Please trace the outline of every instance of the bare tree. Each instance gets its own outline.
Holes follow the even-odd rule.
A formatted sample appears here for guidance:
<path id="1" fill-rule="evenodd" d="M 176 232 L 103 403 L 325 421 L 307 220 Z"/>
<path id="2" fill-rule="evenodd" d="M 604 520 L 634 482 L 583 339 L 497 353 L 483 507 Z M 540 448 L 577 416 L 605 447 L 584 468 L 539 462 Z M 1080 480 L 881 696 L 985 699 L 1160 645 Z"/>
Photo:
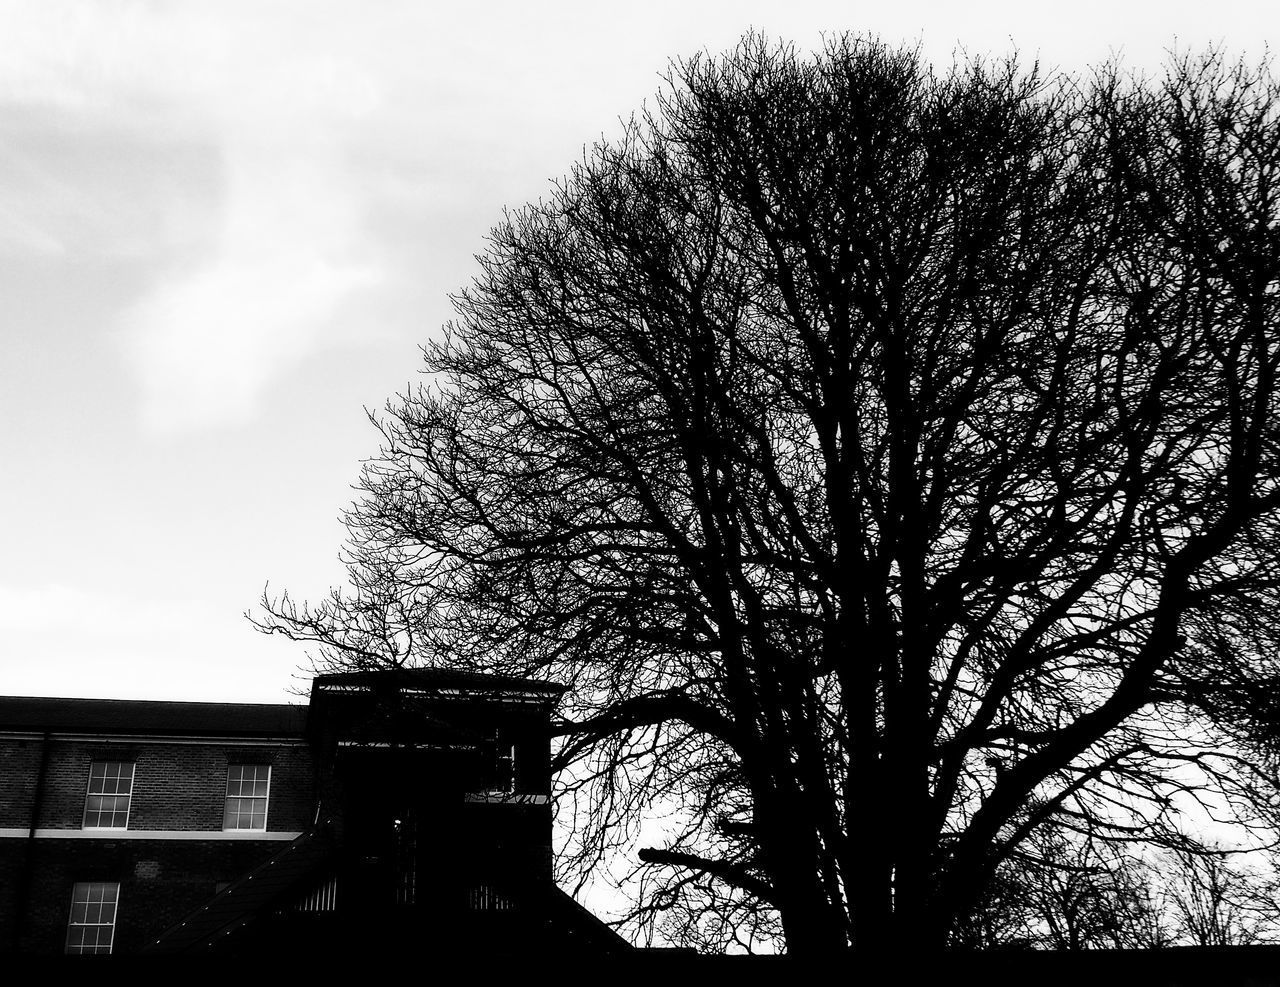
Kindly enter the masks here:
<path id="1" fill-rule="evenodd" d="M 649 895 L 637 907 L 724 918 L 715 942 L 742 921 L 776 922 L 792 953 L 943 947 L 1038 830 L 1065 822 L 1099 842 L 1157 835 L 1192 798 L 1212 798 L 1243 825 L 1270 822 L 1275 706 L 1277 619 L 1277 307 L 1280 303 L 1280 125 L 1272 76 L 1216 57 L 1177 61 L 1159 84 L 1102 72 L 1086 83 L 976 60 L 936 74 L 913 53 L 846 36 L 811 58 L 751 36 L 729 54 L 678 62 L 656 104 L 616 142 L 595 147 L 546 201 L 514 211 L 494 231 L 445 341 L 425 347 L 427 381 L 374 416 L 384 441 L 348 514 L 351 587 L 311 607 L 269 597 L 259 626 L 320 644 L 326 664 L 453 664 L 553 678 L 570 686 L 560 725 L 561 810 L 575 835 L 562 863 L 582 873 L 639 839 Z M 656 805 L 665 813 L 659 841 L 641 826 Z"/>
<path id="2" fill-rule="evenodd" d="M 1088 842 L 1074 847 L 1058 832 L 1040 831 L 1020 847 L 1018 862 L 1022 864 L 1021 888 L 1032 930 L 1039 932 L 1040 943 L 1052 949 L 1072 951 L 1091 948 L 1123 948 L 1143 899 L 1132 894 L 1135 889 L 1126 862 Z"/>
<path id="3" fill-rule="evenodd" d="M 1240 854 L 1178 834 L 1165 834 L 1166 847 L 1140 846 L 1140 857 L 1122 843 L 1099 843 L 1059 827 L 1043 827 L 1003 861 L 978 907 L 953 927 L 952 945 L 964 949 L 1040 948 L 1067 951 L 1098 948 L 1157 949 L 1176 945 L 1218 947 L 1274 942 L 1280 939 L 1280 890 L 1271 853 Z"/>
<path id="4" fill-rule="evenodd" d="M 1233 864 L 1227 854 L 1215 848 L 1209 851 L 1184 849 L 1173 851 L 1168 861 L 1173 865 L 1165 874 L 1165 887 L 1169 908 L 1177 924 L 1179 939 L 1186 944 L 1201 946 L 1233 946 L 1275 941 L 1280 934 L 1280 890 L 1274 876 L 1265 876 L 1247 865 Z"/>
<path id="5" fill-rule="evenodd" d="M 1100 842 L 1062 828 L 1049 826 L 1039 829 L 1001 863 L 991 884 L 976 908 L 953 926 L 952 945 L 966 949 L 1028 948 L 1076 951 L 1087 949 L 1161 948 L 1177 943 L 1177 925 L 1164 890 L 1164 880 L 1148 861 L 1128 854 L 1123 844 Z"/>

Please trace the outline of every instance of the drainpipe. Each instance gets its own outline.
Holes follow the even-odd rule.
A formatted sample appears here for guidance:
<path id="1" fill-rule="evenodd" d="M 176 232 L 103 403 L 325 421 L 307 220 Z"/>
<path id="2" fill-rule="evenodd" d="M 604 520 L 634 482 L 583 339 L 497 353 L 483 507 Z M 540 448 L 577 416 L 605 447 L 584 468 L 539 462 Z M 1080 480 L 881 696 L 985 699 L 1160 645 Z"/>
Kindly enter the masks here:
<path id="1" fill-rule="evenodd" d="M 13 948 L 15 953 L 20 950 L 28 921 L 29 911 L 29 895 L 34 864 L 35 837 L 43 801 L 50 735 L 46 730 L 41 736 L 39 756 L 22 867 L 17 880 L 15 897 L 16 913 L 13 935 Z"/>

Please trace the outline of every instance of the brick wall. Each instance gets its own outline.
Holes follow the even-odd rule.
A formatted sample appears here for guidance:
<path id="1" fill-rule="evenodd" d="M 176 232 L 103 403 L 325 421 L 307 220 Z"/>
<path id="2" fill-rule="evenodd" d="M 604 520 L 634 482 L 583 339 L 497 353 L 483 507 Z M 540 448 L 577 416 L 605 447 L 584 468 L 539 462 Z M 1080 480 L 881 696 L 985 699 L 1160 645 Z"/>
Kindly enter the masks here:
<path id="1" fill-rule="evenodd" d="M 315 812 L 315 782 L 311 749 L 303 743 L 161 742 L 80 740 L 57 736 L 49 741 L 37 829 L 75 831 L 77 837 L 0 838 L 0 952 L 61 953 L 64 946 L 72 888 L 77 881 L 112 881 L 122 885 L 114 951 L 136 952 L 215 893 L 218 883 L 233 881 L 286 846 L 280 840 L 232 839 L 119 839 L 106 834 L 85 837 L 80 834 L 90 765 L 93 760 L 134 761 L 135 773 L 128 825 L 130 831 L 221 831 L 229 764 L 271 764 L 267 826 L 268 832 L 298 832 L 309 828 Z M 23 830 L 29 826 L 40 754 L 40 739 L 0 738 L 0 827 Z"/>
<path id="2" fill-rule="evenodd" d="M 16 739 L 0 742 L 0 828 L 29 827 L 36 771 L 40 752 L 40 739 Z"/>
<path id="3" fill-rule="evenodd" d="M 89 725 L 43 739 L 17 719 L 0 738 L 0 850 L 0 951 L 58 955 L 64 949 L 73 888 L 77 882 L 112 882 L 121 885 L 114 952 L 135 954 L 215 894 L 219 884 L 234 881 L 290 845 L 246 831 L 222 833 L 228 766 L 271 765 L 267 832 L 306 832 L 314 822 L 319 784 L 326 787 L 326 818 L 333 821 L 346 866 L 373 868 L 385 877 L 400 851 L 399 821 L 411 810 L 420 856 L 418 871 L 423 891 L 463 907 L 462 897 L 442 895 L 441 889 L 463 890 L 489 881 L 550 882 L 551 809 L 540 797 L 547 792 L 549 744 L 541 724 L 544 713 L 521 709 L 499 717 L 492 709 L 451 704 L 445 711 L 479 734 L 498 726 L 517 748 L 512 798 L 467 801 L 467 793 L 486 793 L 477 754 L 434 736 L 434 719 L 421 728 L 429 742 L 414 749 L 387 750 L 377 743 L 356 749 L 335 746 L 342 732 L 313 730 L 318 753 L 302 738 L 256 741 L 224 738 L 127 736 Z M 132 762 L 134 769 L 127 833 L 81 829 L 91 765 L 96 760 Z M 368 915 L 375 924 L 394 903 L 380 883 L 362 899 L 360 880 L 353 880 L 354 918 Z M 364 723 L 356 722 L 350 732 L 365 740 Z M 36 776 L 43 762 L 44 780 L 37 798 Z M 26 838 L 34 814 L 39 838 Z M 318 757 L 328 765 L 318 774 L 314 760 Z"/>
<path id="4" fill-rule="evenodd" d="M 90 767 L 93 760 L 134 761 L 135 767 L 128 830 L 222 830 L 228 764 L 271 764 L 267 827 L 271 831 L 301 831 L 311 823 L 314 812 L 314 781 L 310 749 L 303 744 L 243 745 L 226 744 L 98 742 L 59 739 L 51 743 L 46 769 L 45 791 L 38 827 L 52 829 L 81 829 Z"/>
<path id="5" fill-rule="evenodd" d="M 98 840 L 57 838 L 34 840 L 31 847 L 33 875 L 17 950 L 33 954 L 60 954 L 64 948 L 73 885 L 78 881 L 108 881 L 121 883 L 114 952 L 135 954 L 171 926 L 214 895 L 219 883 L 232 881 L 285 846 L 282 842 L 211 840 Z M 10 888 L 9 878 L 15 875 L 20 854 L 0 851 L 0 887 Z M 13 921 L 12 906 L 7 900 L 0 908 L 0 916 Z M 12 931 L 0 945 L 6 951 L 14 948 Z M 5 843 L 25 843 L 6 839 Z"/>

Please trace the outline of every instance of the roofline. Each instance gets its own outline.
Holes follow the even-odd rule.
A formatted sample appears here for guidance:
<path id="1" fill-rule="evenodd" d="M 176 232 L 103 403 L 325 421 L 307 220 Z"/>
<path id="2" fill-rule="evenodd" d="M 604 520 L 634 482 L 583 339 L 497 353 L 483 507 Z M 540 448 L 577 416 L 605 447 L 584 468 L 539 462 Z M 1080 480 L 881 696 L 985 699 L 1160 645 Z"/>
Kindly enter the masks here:
<path id="1" fill-rule="evenodd" d="M 313 677 L 310 691 L 313 701 L 317 693 L 371 693 L 390 686 L 403 693 L 460 698 L 495 696 L 517 697 L 526 700 L 554 700 L 567 691 L 568 687 L 562 684 L 521 677 L 446 668 L 388 668 L 319 673 Z"/>
<path id="2" fill-rule="evenodd" d="M 306 708 L 302 703 L 251 703 L 209 700 L 163 700 L 122 698 L 105 696 L 79 697 L 14 694 L 0 695 L 0 700 L 9 699 L 51 701 L 55 702 L 126 703 L 133 705 L 181 705 L 210 707 L 217 706 L 300 709 Z"/>
<path id="3" fill-rule="evenodd" d="M 97 736 L 267 738 L 300 738 L 304 736 L 309 707 L 303 704 L 242 703 L 45 696 L 0 696 L 0 733 L 11 736 L 16 734 Z"/>

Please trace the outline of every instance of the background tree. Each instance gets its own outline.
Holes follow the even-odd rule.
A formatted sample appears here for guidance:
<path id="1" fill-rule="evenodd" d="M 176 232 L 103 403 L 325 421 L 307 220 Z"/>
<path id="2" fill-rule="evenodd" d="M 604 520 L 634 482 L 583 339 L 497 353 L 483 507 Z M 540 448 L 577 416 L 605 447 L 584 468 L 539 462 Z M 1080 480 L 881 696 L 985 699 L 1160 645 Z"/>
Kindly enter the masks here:
<path id="1" fill-rule="evenodd" d="M 968 949 L 1044 948 L 1067 951 L 1095 948 L 1152 949 L 1173 946 L 1225 947 L 1277 941 L 1280 936 L 1280 897 L 1272 854 L 1251 854 L 1252 859 L 1185 837 L 1159 849 L 1145 848 L 1142 856 L 1127 855 L 1122 845 L 1096 843 L 1052 827 L 1037 832 L 1003 862 L 977 909 L 956 923 L 952 936 L 953 946 Z"/>
<path id="2" fill-rule="evenodd" d="M 1195 852 L 1184 849 L 1174 851 L 1170 861 L 1173 865 L 1165 875 L 1165 894 L 1180 942 L 1198 946 L 1230 946 L 1274 942 L 1280 933 L 1280 891 L 1274 874 L 1265 874 L 1244 864 L 1233 863 L 1228 855 L 1215 848 L 1208 852 Z"/>
<path id="3" fill-rule="evenodd" d="M 1277 201 L 1280 131 L 1272 76 L 1216 58 L 1177 61 L 1159 84 L 1102 72 L 1087 84 L 978 60 L 936 74 L 914 53 L 844 36 L 812 58 L 750 36 L 728 55 L 678 62 L 656 104 L 615 142 L 596 146 L 545 201 L 514 211 L 496 228 L 444 341 L 425 347 L 427 381 L 374 417 L 384 441 L 348 514 L 350 587 L 311 607 L 269 598 L 260 626 L 321 644 L 325 664 L 453 664 L 556 679 L 570 686 L 560 724 L 561 810 L 574 835 L 562 863 L 581 874 L 639 839 L 648 895 L 636 916 L 678 906 L 689 936 L 778 927 L 793 953 L 943 947 L 1038 831 L 1065 824 L 1099 842 L 1154 838 L 1197 796 L 1248 826 L 1270 823 L 1277 627 Z M 640 827 L 656 805 L 665 811 L 659 839 Z"/>
<path id="4" fill-rule="evenodd" d="M 1039 948 L 1069 951 L 1098 948 L 1123 949 L 1151 949 L 1178 944 L 1178 921 L 1167 895 L 1163 855 L 1146 859 L 1128 855 L 1123 845 L 1096 841 L 1057 827 L 1047 826 L 1036 831 L 1013 853 L 1002 860 L 990 885 L 975 909 L 955 923 L 951 943 L 962 949 L 1018 949 Z"/>
<path id="5" fill-rule="evenodd" d="M 1073 841 L 1060 832 L 1042 828 L 1034 834 L 1005 862 L 1011 872 L 1004 877 L 1023 916 L 1022 942 L 1069 952 L 1092 948 L 1123 948 L 1135 945 L 1134 937 L 1151 923 L 1143 912 L 1149 903 L 1139 869 L 1109 845 L 1099 846 L 1088 840 Z"/>

